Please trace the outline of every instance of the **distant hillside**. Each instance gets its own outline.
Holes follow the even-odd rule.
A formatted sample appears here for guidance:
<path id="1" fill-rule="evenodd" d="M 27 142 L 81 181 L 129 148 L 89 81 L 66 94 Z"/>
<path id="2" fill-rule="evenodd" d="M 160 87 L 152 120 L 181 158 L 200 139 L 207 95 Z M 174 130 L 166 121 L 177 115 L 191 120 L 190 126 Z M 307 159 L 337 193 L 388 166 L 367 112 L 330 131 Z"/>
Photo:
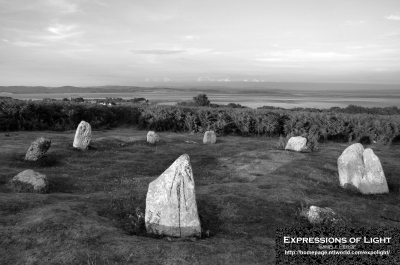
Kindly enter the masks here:
<path id="1" fill-rule="evenodd" d="M 214 93 L 257 94 L 273 94 L 278 95 L 297 93 L 302 93 L 302 96 L 313 96 L 320 95 L 356 97 L 373 97 L 377 96 L 396 97 L 400 97 L 400 85 L 394 84 L 376 84 L 322 83 L 300 83 L 278 82 L 199 82 L 195 83 L 175 82 L 164 83 L 160 82 L 153 82 L 140 86 L 118 86 L 112 85 L 84 87 L 67 86 L 57 87 L 31 86 L 0 86 L 0 93 L 27 94 L 50 93 L 119 93 L 142 92 L 165 92 L 169 93 L 178 92 Z"/>
<path id="2" fill-rule="evenodd" d="M 122 92 L 133 92 L 146 89 L 147 88 L 133 87 L 121 87 L 117 86 L 97 87 L 77 87 L 71 86 L 53 87 L 33 86 L 35 87 L 25 86 L 0 86 L 0 92 L 5 92 L 17 94 L 22 94 L 53 93 L 106 93 L 111 92 L 109 93 Z"/>
<path id="3" fill-rule="evenodd" d="M 247 88 L 241 89 L 222 86 L 203 87 L 203 86 L 198 87 L 194 86 L 178 87 L 161 86 L 153 87 L 125 86 L 114 86 L 108 85 L 110 86 L 77 87 L 71 86 L 54 87 L 32 86 L 0 86 L 0 93 L 24 94 L 67 93 L 119 93 L 142 92 L 170 92 L 168 93 L 179 92 L 213 93 L 275 93 L 283 93 L 278 90 L 254 88 Z"/>

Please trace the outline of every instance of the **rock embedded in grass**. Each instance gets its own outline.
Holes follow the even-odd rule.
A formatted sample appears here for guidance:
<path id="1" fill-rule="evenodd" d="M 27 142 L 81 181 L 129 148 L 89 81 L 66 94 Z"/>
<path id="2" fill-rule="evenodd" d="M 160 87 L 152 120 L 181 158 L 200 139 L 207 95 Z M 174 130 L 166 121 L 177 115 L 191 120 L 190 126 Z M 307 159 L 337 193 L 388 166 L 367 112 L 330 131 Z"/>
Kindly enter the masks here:
<path id="1" fill-rule="evenodd" d="M 36 161 L 42 157 L 43 157 L 46 152 L 47 152 L 51 145 L 51 140 L 48 139 L 44 137 L 39 137 L 33 142 L 32 143 L 27 152 L 25 158 L 25 160 L 32 161 Z"/>
<path id="2" fill-rule="evenodd" d="M 216 143 L 216 135 L 214 131 L 206 131 L 204 135 L 203 142 L 205 144 L 212 144 Z"/>
<path id="3" fill-rule="evenodd" d="M 381 194 L 389 192 L 387 182 L 379 159 L 370 148 L 364 149 L 362 145 L 357 143 L 346 148 L 338 159 L 338 168 L 340 185 L 345 188 L 354 188 L 364 194 Z"/>
<path id="4" fill-rule="evenodd" d="M 13 190 L 17 192 L 34 192 L 43 193 L 47 192 L 49 184 L 46 175 L 42 174 L 39 173 L 29 169 L 19 173 L 19 174 L 14 177 L 13 178 L 10 182 L 10 184 Z"/>
<path id="5" fill-rule="evenodd" d="M 194 179 L 189 156 L 187 154 L 183 154 L 166 170 L 155 180 L 149 184 L 146 200 L 145 225 L 148 234 L 176 237 L 180 237 L 201 236 L 201 229 L 196 200 Z"/>
<path id="6" fill-rule="evenodd" d="M 327 207 L 323 208 L 316 206 L 310 206 L 310 208 L 306 214 L 306 216 L 309 222 L 314 225 L 331 226 L 341 226 L 345 225 L 345 220 L 336 213 L 330 208 Z"/>
<path id="7" fill-rule="evenodd" d="M 73 144 L 73 147 L 78 149 L 85 150 L 87 149 L 91 141 L 92 137 L 92 132 L 90 124 L 84 121 L 81 121 L 77 128 Z"/>
<path id="8" fill-rule="evenodd" d="M 307 139 L 301 136 L 296 136 L 298 137 L 291 137 L 287 143 L 285 149 L 286 150 L 300 151 L 304 151 L 307 150 Z"/>
<path id="9" fill-rule="evenodd" d="M 160 139 L 158 135 L 153 131 L 149 131 L 147 135 L 147 142 L 153 144 L 160 141 Z"/>

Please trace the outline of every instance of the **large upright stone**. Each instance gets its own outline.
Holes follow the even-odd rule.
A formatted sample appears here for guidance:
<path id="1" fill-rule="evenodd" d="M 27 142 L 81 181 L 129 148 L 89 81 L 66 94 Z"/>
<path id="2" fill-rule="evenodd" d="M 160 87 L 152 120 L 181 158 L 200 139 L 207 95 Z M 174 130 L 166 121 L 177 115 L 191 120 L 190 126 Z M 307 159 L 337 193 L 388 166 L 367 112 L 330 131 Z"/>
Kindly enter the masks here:
<path id="1" fill-rule="evenodd" d="M 166 170 L 155 180 L 149 184 L 146 201 L 145 224 L 147 233 L 157 235 L 163 235 L 175 237 L 179 237 L 200 236 L 201 232 L 201 228 L 197 208 L 194 180 L 189 156 L 185 154 L 181 156 Z"/>
<path id="2" fill-rule="evenodd" d="M 46 192 L 48 189 L 48 181 L 46 176 L 32 170 L 29 169 L 19 173 L 18 175 L 14 176 L 10 183 L 12 187 L 15 191 L 30 191 L 42 193 Z"/>
<path id="3" fill-rule="evenodd" d="M 81 121 L 81 122 L 78 126 L 75 136 L 73 144 L 74 149 L 75 148 L 84 150 L 87 149 L 91 141 L 92 135 L 91 127 L 90 124 L 84 121 Z"/>
<path id="4" fill-rule="evenodd" d="M 362 193 L 367 194 L 380 194 L 389 192 L 387 182 L 383 170 L 381 163 L 378 157 L 374 153 L 372 149 L 368 148 L 364 150 L 363 157 L 365 168 L 363 180 L 360 184 L 359 188 Z"/>
<path id="5" fill-rule="evenodd" d="M 304 151 L 307 150 L 307 139 L 301 136 L 296 136 L 298 137 L 291 137 L 287 143 L 285 149 L 286 150 L 300 151 Z"/>
<path id="6" fill-rule="evenodd" d="M 388 187 L 384 173 L 379 159 L 370 148 L 364 149 L 362 145 L 357 143 L 346 148 L 338 159 L 338 168 L 340 185 L 345 188 L 355 188 L 363 194 L 380 194 L 389 192 Z"/>
<path id="7" fill-rule="evenodd" d="M 47 152 L 50 147 L 51 143 L 51 140 L 48 139 L 43 137 L 39 137 L 33 142 L 32 143 L 27 152 L 25 158 L 25 160 L 33 161 L 37 161 L 40 158 Z"/>
<path id="8" fill-rule="evenodd" d="M 216 143 L 216 135 L 214 131 L 206 131 L 204 135 L 203 142 L 205 144 L 212 144 Z"/>
<path id="9" fill-rule="evenodd" d="M 153 131 L 149 131 L 147 135 L 147 142 L 153 144 L 160 141 L 160 139 L 158 135 Z"/>
<path id="10" fill-rule="evenodd" d="M 352 187 L 359 188 L 360 182 L 363 177 L 365 168 L 364 167 L 363 156 L 364 148 L 360 143 L 356 143 L 346 148 L 338 159 L 338 165 L 339 177 L 340 185 L 345 188 L 354 188 Z"/>

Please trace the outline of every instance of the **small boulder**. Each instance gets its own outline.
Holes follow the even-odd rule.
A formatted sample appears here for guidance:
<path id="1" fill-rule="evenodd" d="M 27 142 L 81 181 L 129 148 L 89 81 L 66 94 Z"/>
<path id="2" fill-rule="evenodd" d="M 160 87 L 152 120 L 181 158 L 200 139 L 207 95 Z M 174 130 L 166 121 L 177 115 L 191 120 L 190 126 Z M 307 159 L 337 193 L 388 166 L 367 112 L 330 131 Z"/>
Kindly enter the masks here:
<path id="1" fill-rule="evenodd" d="M 73 144 L 73 147 L 78 149 L 85 150 L 87 149 L 91 141 L 92 137 L 92 132 L 90 124 L 84 121 L 81 121 L 77 128 Z"/>
<path id="2" fill-rule="evenodd" d="M 212 144 L 216 143 L 216 135 L 214 131 L 206 131 L 204 135 L 203 142 L 205 144 Z"/>
<path id="3" fill-rule="evenodd" d="M 291 137 L 287 143 L 285 149 L 286 150 L 300 151 L 304 151 L 307 150 L 307 139 L 301 136 L 296 136 L 298 137 Z"/>
<path id="4" fill-rule="evenodd" d="M 147 142 L 153 144 L 160 141 L 160 139 L 158 135 L 153 131 L 149 131 L 147 135 Z"/>
<path id="5" fill-rule="evenodd" d="M 146 200 L 145 223 L 146 229 L 148 234 L 169 236 L 174 237 L 181 237 L 200 236 L 201 232 L 200 222 L 197 207 L 193 174 L 189 156 L 185 154 L 181 156 L 166 170 L 155 180 L 149 184 Z"/>
<path id="6" fill-rule="evenodd" d="M 330 208 L 326 207 L 325 208 L 321 208 L 317 206 L 310 206 L 310 208 L 307 213 L 306 216 L 309 222 L 314 225 L 333 226 L 344 226 L 346 222 L 345 221 L 345 220 L 336 213 Z"/>
<path id="7" fill-rule="evenodd" d="M 346 148 L 338 159 L 339 182 L 342 187 L 355 189 L 364 194 L 380 194 L 389 192 L 388 187 L 384 173 L 379 159 L 370 148 L 364 149 L 362 145 L 357 143 Z"/>
<path id="8" fill-rule="evenodd" d="M 27 152 L 25 158 L 25 160 L 33 161 L 37 161 L 40 158 L 47 152 L 50 147 L 51 143 L 51 140 L 48 139 L 43 137 L 39 137 L 33 142 L 32 143 Z"/>
<path id="9" fill-rule="evenodd" d="M 41 174 L 32 170 L 29 169 L 22 172 L 15 176 L 14 176 L 12 180 L 10 180 L 10 184 L 13 190 L 19 192 L 34 192 L 43 193 L 47 192 L 49 184 L 47 178 L 44 174 Z"/>

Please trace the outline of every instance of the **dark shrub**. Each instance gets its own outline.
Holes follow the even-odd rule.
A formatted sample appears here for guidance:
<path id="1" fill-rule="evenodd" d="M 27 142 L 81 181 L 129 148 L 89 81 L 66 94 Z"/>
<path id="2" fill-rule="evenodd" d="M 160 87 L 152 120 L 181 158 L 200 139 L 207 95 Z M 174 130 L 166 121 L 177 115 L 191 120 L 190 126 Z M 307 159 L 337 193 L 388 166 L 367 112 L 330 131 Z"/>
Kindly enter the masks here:
<path id="1" fill-rule="evenodd" d="M 363 144 L 368 145 L 372 143 L 371 138 L 370 136 L 362 136 L 359 141 L 359 143 Z"/>
<path id="2" fill-rule="evenodd" d="M 391 143 L 394 144 L 400 144 L 400 135 L 398 135 L 392 139 Z"/>

